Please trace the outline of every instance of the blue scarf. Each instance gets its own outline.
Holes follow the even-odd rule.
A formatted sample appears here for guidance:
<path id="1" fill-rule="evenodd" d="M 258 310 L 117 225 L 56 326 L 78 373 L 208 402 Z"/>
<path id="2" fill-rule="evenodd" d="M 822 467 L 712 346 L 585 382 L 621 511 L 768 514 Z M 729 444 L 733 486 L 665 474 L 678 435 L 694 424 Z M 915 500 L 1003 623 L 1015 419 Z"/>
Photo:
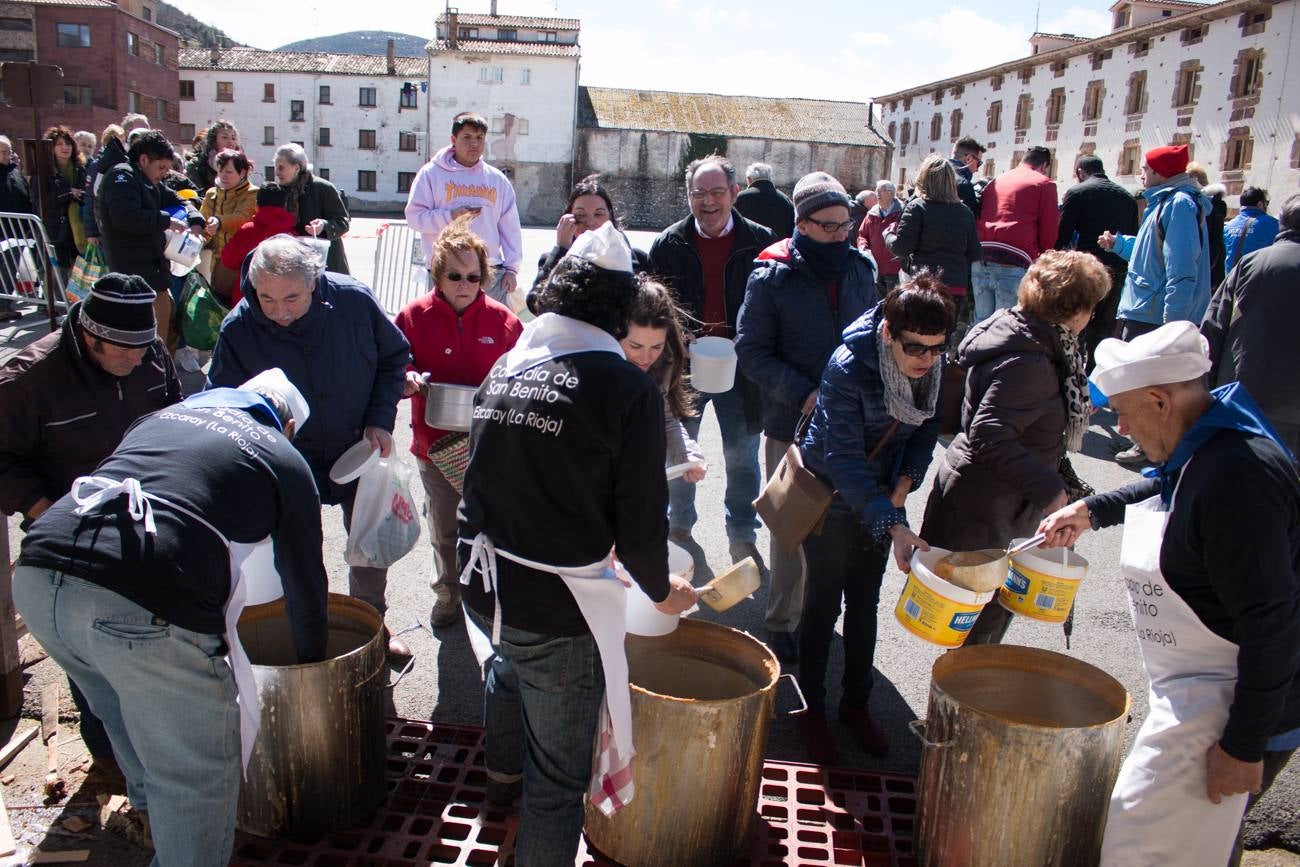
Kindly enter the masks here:
<path id="1" fill-rule="evenodd" d="M 203 391 L 182 401 L 181 406 L 193 408 L 227 408 L 247 410 L 257 421 L 267 426 L 283 431 L 282 425 L 271 403 L 260 393 L 253 391 L 222 387 Z"/>
<path id="2" fill-rule="evenodd" d="M 1222 429 L 1236 430 L 1268 438 L 1278 445 L 1294 461 L 1295 457 L 1273 428 L 1257 405 L 1240 383 L 1234 382 L 1213 390 L 1211 394 L 1214 400 L 1211 406 L 1180 439 L 1169 458 L 1162 466 L 1145 468 L 1142 472 L 1145 477 L 1160 479 L 1162 501 L 1167 506 L 1171 504 L 1175 482 L 1172 477 L 1181 471 L 1198 449 Z"/>

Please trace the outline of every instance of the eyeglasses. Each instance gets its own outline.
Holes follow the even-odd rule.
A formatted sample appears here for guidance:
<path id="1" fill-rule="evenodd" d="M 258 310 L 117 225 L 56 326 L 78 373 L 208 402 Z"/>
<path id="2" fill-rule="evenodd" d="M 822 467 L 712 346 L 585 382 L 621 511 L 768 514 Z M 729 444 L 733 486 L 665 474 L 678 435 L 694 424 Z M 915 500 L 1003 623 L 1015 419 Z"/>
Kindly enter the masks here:
<path id="1" fill-rule="evenodd" d="M 478 284 L 481 280 L 481 274 L 477 273 L 464 275 L 453 271 L 445 273 L 444 278 L 450 282 L 459 282 L 466 281 L 473 284 Z"/>
<path id="2" fill-rule="evenodd" d="M 808 219 L 807 222 L 811 223 L 818 226 L 825 232 L 829 234 L 835 234 L 842 231 L 849 231 L 853 226 L 855 222 L 851 219 L 843 222 L 827 221 L 820 221 Z"/>
<path id="3" fill-rule="evenodd" d="M 730 192 L 730 188 L 724 187 L 707 190 L 695 189 L 690 189 L 688 195 L 692 200 L 701 201 L 707 198 L 718 200 L 726 199 Z"/>
<path id="4" fill-rule="evenodd" d="M 937 344 L 928 344 L 906 341 L 900 341 L 903 351 L 907 356 L 919 358 L 928 354 L 934 357 L 942 356 L 948 347 L 948 341 L 946 340 Z"/>

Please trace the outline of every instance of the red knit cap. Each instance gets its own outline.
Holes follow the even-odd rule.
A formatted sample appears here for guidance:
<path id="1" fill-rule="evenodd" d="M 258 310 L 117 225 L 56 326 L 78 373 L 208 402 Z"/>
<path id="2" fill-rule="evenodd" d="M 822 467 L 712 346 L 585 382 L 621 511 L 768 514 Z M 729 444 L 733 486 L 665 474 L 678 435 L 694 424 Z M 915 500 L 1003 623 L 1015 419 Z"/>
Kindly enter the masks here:
<path id="1" fill-rule="evenodd" d="M 1189 162 L 1188 146 L 1184 144 L 1158 147 L 1146 152 L 1145 159 L 1147 165 L 1157 173 L 1167 178 L 1184 173 Z"/>

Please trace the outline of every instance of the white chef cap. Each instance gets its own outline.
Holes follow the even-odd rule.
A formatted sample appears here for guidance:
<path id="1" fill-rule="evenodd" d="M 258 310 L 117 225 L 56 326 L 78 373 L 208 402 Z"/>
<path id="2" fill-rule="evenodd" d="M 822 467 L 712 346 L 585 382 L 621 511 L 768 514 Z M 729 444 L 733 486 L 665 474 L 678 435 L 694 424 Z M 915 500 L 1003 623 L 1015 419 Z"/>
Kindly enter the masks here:
<path id="1" fill-rule="evenodd" d="M 584 259 L 603 269 L 628 273 L 634 273 L 632 251 L 628 240 L 611 221 L 594 230 L 586 231 L 575 239 L 566 256 Z"/>
<path id="2" fill-rule="evenodd" d="M 1207 341 L 1190 321 L 1169 322 L 1155 330 L 1126 342 L 1114 338 L 1103 340 L 1098 346 L 1095 354 L 1096 364 L 1090 378 L 1093 384 L 1107 397 L 1136 389 L 1191 381 L 1207 373 L 1211 366 Z"/>
<path id="3" fill-rule="evenodd" d="M 310 408 L 305 398 L 299 390 L 287 377 L 279 367 L 266 370 L 256 375 L 239 386 L 239 390 L 256 391 L 260 393 L 269 392 L 280 397 L 288 406 L 297 431 L 300 431 L 310 416 Z"/>

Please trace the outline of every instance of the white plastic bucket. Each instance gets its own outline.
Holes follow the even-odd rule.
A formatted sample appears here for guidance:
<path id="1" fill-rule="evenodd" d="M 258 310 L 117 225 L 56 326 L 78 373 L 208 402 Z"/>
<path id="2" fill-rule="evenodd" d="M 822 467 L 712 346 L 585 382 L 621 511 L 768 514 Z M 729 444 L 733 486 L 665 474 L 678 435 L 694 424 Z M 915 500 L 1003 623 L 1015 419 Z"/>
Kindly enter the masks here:
<path id="1" fill-rule="evenodd" d="M 330 242 L 328 239 L 312 236 L 303 236 L 302 240 L 306 242 L 315 249 L 320 256 L 323 264 L 328 258 L 330 247 Z"/>
<path id="2" fill-rule="evenodd" d="M 179 231 L 168 229 L 165 233 L 167 239 L 164 254 L 167 259 L 184 269 L 186 273 L 196 267 L 199 262 L 204 242 L 203 238 L 188 231 Z"/>
<path id="3" fill-rule="evenodd" d="M 627 632 L 631 634 L 652 637 L 671 634 L 677 627 L 681 615 L 668 615 L 660 611 L 634 580 L 628 592 L 626 613 Z M 668 547 L 669 574 L 690 580 L 693 574 L 694 562 L 690 554 L 679 546 L 669 542 Z"/>
<path id="4" fill-rule="evenodd" d="M 734 385 L 737 360 L 734 343 L 727 338 L 712 336 L 697 338 L 690 346 L 691 370 L 690 384 L 698 391 L 709 393 L 723 393 L 729 391 Z"/>

